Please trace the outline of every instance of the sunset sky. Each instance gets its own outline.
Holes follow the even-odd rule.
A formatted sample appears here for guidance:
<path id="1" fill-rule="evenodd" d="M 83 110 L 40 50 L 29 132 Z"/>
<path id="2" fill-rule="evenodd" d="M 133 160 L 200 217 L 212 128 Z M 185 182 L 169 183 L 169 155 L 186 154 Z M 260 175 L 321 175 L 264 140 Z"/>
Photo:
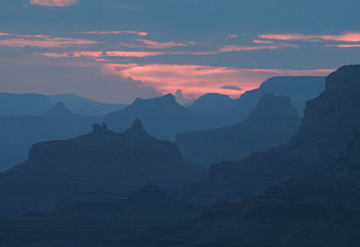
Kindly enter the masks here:
<path id="1" fill-rule="evenodd" d="M 149 98 L 180 90 L 188 98 L 193 98 L 209 92 L 223 93 L 235 98 L 247 90 L 255 88 L 268 78 L 274 76 L 326 75 L 341 65 L 359 63 L 360 57 L 360 2 L 353 0 L 167 0 L 2 0 L 0 4 L 0 91 L 16 93 L 35 93 L 50 94 L 73 93 L 106 103 L 131 103 L 136 97 Z"/>

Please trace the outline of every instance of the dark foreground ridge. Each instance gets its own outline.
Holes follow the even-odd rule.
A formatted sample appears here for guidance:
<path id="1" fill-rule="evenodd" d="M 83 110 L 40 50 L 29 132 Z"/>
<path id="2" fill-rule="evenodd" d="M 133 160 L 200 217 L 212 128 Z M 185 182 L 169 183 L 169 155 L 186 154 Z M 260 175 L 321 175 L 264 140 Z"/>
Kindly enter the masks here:
<path id="1" fill-rule="evenodd" d="M 107 203 L 83 204 L 79 204 L 67 207 L 50 214 L 36 214 L 32 213 L 21 216 L 10 218 L 0 218 L 0 246 L 33 247 L 47 247 L 51 246 L 55 247 L 78 247 L 97 240 L 107 238 L 117 238 L 129 236 L 146 228 L 178 223 L 197 217 L 201 216 L 201 208 L 179 200 L 171 196 L 156 186 L 152 185 L 146 185 L 137 191 L 130 194 L 128 198 Z"/>

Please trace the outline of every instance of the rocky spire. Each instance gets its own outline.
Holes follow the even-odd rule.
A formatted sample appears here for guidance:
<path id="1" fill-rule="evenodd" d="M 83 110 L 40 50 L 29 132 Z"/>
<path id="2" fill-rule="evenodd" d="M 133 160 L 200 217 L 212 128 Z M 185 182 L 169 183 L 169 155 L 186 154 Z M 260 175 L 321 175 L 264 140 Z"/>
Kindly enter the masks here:
<path id="1" fill-rule="evenodd" d="M 104 122 L 102 125 L 98 124 L 93 124 L 93 133 L 105 133 L 109 132 L 107 125 Z"/>
<path id="2" fill-rule="evenodd" d="M 133 128 L 135 130 L 139 131 L 143 131 L 143 125 L 140 119 L 135 119 L 133 123 L 132 129 Z"/>

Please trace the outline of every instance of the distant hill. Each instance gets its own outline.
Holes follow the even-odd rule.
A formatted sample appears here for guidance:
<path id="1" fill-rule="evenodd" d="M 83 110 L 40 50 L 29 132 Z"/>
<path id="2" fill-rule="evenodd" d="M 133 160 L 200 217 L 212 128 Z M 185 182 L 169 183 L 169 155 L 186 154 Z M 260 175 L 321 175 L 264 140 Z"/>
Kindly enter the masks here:
<path id="1" fill-rule="evenodd" d="M 35 144 L 30 150 L 28 160 L 6 172 L 0 174 L 0 214 L 5 215 L 29 212 L 50 212 L 60 205 L 74 204 L 81 202 L 99 202 L 113 200 L 118 198 L 149 183 L 160 186 L 167 190 L 176 191 L 201 179 L 205 171 L 199 166 L 189 162 L 182 158 L 179 149 L 173 143 L 158 140 L 146 133 L 143 129 L 142 124 L 139 120 L 135 120 L 133 126 L 122 133 L 115 133 L 107 129 L 106 125 L 94 125 L 93 131 L 89 134 L 62 141 L 51 141 Z"/>
<path id="2" fill-rule="evenodd" d="M 101 118 L 93 117 L 86 117 L 77 115 L 68 110 L 63 103 L 57 103 L 54 107 L 44 114 L 39 116 L 0 116 L 0 171 L 8 169 L 27 159 L 28 150 L 32 144 L 43 141 L 58 139 L 67 139 L 88 132 L 91 128 L 92 124 L 101 121 Z"/>
<path id="3" fill-rule="evenodd" d="M 122 104 L 107 104 L 96 102 L 92 100 L 82 97 L 78 96 L 75 94 L 61 94 L 59 95 L 50 95 L 46 96 L 51 102 L 55 104 L 59 102 L 63 102 L 71 111 L 77 114 L 87 116 L 103 116 L 111 112 L 125 108 L 128 105 Z"/>
<path id="4" fill-rule="evenodd" d="M 51 101 L 46 98 L 46 96 L 38 94 L 18 94 L 4 93 L 0 93 L 0 116 L 7 115 L 41 115 L 48 111 L 48 110 L 52 108 L 53 104 Z"/>
<path id="5" fill-rule="evenodd" d="M 318 96 L 325 88 L 325 77 L 312 77 L 306 76 L 304 77 L 274 77 L 267 80 L 257 89 L 245 92 L 240 98 L 241 99 L 236 100 L 235 105 L 231 110 L 234 114 L 238 114 L 238 120 L 241 121 L 245 120 L 250 110 L 254 108 L 264 93 L 269 93 L 274 94 L 278 96 L 282 95 L 290 97 L 292 102 L 297 109 L 301 117 L 303 116 L 306 101 L 310 100 Z"/>
<path id="6" fill-rule="evenodd" d="M 68 109 L 75 113 L 79 115 L 88 116 L 103 116 L 111 112 L 125 108 L 128 105 L 120 104 L 105 104 L 101 103 L 82 97 L 72 94 L 49 95 L 33 94 L 20 94 L 4 93 L 0 93 L 0 116 L 12 115 L 15 116 L 38 116 L 44 114 L 48 111 L 55 105 L 60 102 L 64 102 Z"/>
<path id="7" fill-rule="evenodd" d="M 166 140 L 174 140 L 177 133 L 194 131 L 229 126 L 232 122 L 233 117 L 225 116 L 221 117 L 216 114 L 195 113 L 177 103 L 174 96 L 170 94 L 158 98 L 150 99 L 138 99 L 132 104 L 124 109 L 111 113 L 105 116 L 104 120 L 109 126 L 111 128 L 118 131 L 122 131 L 129 127 L 134 119 L 140 118 L 143 121 L 146 131 L 158 138 Z"/>
<path id="8" fill-rule="evenodd" d="M 301 121 L 296 109 L 291 103 L 290 97 L 282 96 L 276 96 L 272 94 L 264 94 L 255 108 L 251 110 L 246 121 L 237 124 L 230 127 L 219 129 L 215 129 L 197 132 L 177 134 L 175 144 L 178 145 L 184 157 L 196 163 L 208 166 L 226 160 L 237 160 L 245 157 L 256 151 L 263 151 L 269 148 L 278 146 L 290 140 L 300 126 Z"/>
<path id="9" fill-rule="evenodd" d="M 232 107 L 234 106 L 235 102 L 235 100 L 230 98 L 228 95 L 225 95 L 213 93 L 209 93 L 202 96 L 198 99 L 193 102 L 188 108 L 193 111 L 195 112 L 204 113 L 221 113 L 227 111 Z"/>
<path id="10" fill-rule="evenodd" d="M 0 219 L 0 246 L 6 246 L 29 247 L 29 243 L 33 246 L 39 247 L 60 246 L 82 246 L 90 242 L 94 242 L 99 239 L 116 238 L 132 235 L 148 227 L 154 227 L 169 224 L 179 223 L 197 217 L 201 216 L 201 208 L 174 198 L 156 186 L 148 185 L 130 194 L 128 198 L 108 203 L 80 204 L 74 205 L 58 210 L 51 214 L 39 214 L 31 213 L 21 216 L 10 218 L 4 218 Z"/>

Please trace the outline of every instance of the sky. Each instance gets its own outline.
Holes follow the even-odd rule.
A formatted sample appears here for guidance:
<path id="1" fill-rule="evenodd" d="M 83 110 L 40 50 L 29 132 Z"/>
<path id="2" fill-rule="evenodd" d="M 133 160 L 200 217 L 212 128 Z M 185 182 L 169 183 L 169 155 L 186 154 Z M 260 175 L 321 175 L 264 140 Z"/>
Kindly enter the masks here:
<path id="1" fill-rule="evenodd" d="M 349 0 L 163 0 L 1 0 L 0 7 L 0 92 L 53 94 L 74 93 L 103 103 L 132 103 L 137 97 L 151 98 L 170 93 L 177 94 L 185 103 L 206 93 L 223 93 L 237 99 L 244 92 L 258 87 L 265 80 L 274 76 L 325 76 L 342 65 L 359 63 L 360 55 L 360 1 Z"/>

